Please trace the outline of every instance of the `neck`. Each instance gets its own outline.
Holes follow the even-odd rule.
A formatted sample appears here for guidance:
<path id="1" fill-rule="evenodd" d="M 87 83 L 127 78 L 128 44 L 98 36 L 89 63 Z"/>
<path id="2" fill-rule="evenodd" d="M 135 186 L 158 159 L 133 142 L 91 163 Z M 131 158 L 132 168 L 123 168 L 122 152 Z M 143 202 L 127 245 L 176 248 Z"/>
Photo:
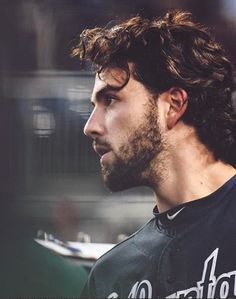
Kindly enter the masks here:
<path id="1" fill-rule="evenodd" d="M 157 177 L 155 174 L 155 169 L 161 169 L 162 174 L 158 176 L 159 177 L 158 182 L 153 182 L 152 186 L 155 192 L 157 205 L 160 212 L 163 212 L 171 208 L 181 204 L 205 197 L 215 191 L 236 174 L 236 169 L 230 165 L 220 161 L 216 161 L 211 153 L 203 144 L 199 142 L 195 135 L 192 135 L 192 138 L 185 138 L 185 143 L 182 139 L 178 146 L 176 142 L 174 146 L 169 146 L 163 155 L 162 160 L 164 162 L 162 167 L 160 167 L 160 158 L 158 168 L 154 166 L 153 170 L 155 175 L 151 177 Z"/>

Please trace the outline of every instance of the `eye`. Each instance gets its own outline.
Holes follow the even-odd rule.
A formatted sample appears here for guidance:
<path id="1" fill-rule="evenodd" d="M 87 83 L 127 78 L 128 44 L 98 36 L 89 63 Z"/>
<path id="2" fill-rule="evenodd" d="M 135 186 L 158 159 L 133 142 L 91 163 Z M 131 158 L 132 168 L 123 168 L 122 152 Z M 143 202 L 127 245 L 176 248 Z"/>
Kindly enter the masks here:
<path id="1" fill-rule="evenodd" d="M 105 95 L 103 99 L 104 101 L 105 106 L 109 106 L 118 100 L 117 99 L 114 95 L 110 95 L 108 94 L 106 95 Z"/>

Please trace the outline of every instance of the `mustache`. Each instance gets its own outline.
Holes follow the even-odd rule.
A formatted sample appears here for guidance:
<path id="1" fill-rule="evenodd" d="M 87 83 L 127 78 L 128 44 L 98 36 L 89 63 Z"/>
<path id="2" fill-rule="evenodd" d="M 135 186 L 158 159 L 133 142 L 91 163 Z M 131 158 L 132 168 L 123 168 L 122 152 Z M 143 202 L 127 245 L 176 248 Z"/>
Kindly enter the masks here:
<path id="1" fill-rule="evenodd" d="M 94 147 L 99 146 L 109 148 L 111 148 L 110 144 L 105 140 L 101 140 L 97 138 L 93 140 L 92 145 Z"/>
<path id="2" fill-rule="evenodd" d="M 96 153 L 100 156 L 101 156 L 110 151 L 111 149 L 111 147 L 107 141 L 103 140 L 96 139 L 95 141 L 94 139 L 92 146 L 93 144 L 93 148 Z"/>

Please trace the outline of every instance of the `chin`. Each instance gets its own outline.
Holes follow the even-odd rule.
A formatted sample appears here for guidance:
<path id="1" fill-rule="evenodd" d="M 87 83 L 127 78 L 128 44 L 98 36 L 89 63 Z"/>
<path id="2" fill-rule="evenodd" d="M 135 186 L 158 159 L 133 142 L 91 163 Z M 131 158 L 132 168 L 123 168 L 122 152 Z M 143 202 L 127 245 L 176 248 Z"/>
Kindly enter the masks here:
<path id="1" fill-rule="evenodd" d="M 124 177 L 126 176 L 120 177 L 115 177 L 111 175 L 107 176 L 104 175 L 103 177 L 103 181 L 105 185 L 109 190 L 114 192 L 123 191 L 131 188 L 140 186 L 145 184 L 144 183 L 140 181 L 142 180 L 132 177 Z"/>

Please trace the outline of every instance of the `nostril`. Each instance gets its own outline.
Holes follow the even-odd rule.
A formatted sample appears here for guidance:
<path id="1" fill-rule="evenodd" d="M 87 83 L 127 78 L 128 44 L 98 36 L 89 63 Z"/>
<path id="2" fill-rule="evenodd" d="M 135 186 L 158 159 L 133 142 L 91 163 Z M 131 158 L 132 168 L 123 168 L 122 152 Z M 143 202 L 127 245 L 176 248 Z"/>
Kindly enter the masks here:
<path id="1" fill-rule="evenodd" d="M 93 138 L 94 139 L 101 135 L 102 133 L 101 129 L 98 126 L 94 127 L 93 125 L 93 127 L 89 124 L 87 123 L 84 128 L 84 131 L 83 131 L 86 136 L 89 137 Z"/>

